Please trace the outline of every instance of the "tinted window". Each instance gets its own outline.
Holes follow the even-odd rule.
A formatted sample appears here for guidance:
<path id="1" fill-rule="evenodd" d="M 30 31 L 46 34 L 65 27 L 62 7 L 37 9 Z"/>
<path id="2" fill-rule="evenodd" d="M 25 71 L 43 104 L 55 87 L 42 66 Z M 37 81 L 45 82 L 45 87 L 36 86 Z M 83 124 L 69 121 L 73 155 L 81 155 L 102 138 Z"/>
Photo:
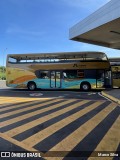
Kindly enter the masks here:
<path id="1" fill-rule="evenodd" d="M 96 80 L 96 70 L 85 70 L 85 74 L 84 72 L 85 76 L 85 78 L 95 78 Z"/>

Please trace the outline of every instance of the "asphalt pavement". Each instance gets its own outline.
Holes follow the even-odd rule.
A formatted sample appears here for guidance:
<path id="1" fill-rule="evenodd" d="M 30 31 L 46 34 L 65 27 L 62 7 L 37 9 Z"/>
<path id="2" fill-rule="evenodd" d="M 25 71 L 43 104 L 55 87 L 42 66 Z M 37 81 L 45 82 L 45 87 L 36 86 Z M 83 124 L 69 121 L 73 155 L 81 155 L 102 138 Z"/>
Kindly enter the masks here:
<path id="1" fill-rule="evenodd" d="M 120 89 L 119 88 L 117 89 L 110 89 L 102 91 L 101 94 L 106 97 L 119 104 L 120 104 Z"/>
<path id="2" fill-rule="evenodd" d="M 65 91 L 57 90 L 39 90 L 32 92 L 27 90 L 21 89 L 12 89 L 4 87 L 0 89 L 0 150 L 3 155 L 2 156 L 6 154 L 12 156 L 7 160 L 21 160 L 18 156 L 27 156 L 27 153 L 31 152 L 35 153 L 38 152 L 43 158 L 33 157 L 35 158 L 22 157 L 22 160 L 31 160 L 35 159 L 60 160 L 64 159 L 67 160 L 75 160 L 88 159 L 89 156 L 96 160 L 98 158 L 98 154 L 109 154 L 114 153 L 114 156 L 109 157 L 109 160 L 118 158 L 119 154 L 120 121 L 119 117 L 120 113 L 120 108 L 118 104 L 111 101 L 102 96 L 100 92 L 93 91 L 89 92 L 82 92 L 75 90 L 63 90 Z M 13 159 L 12 155 L 17 156 L 17 157 Z M 0 157 L 1 160 L 4 160 L 4 157 Z"/>
<path id="3" fill-rule="evenodd" d="M 105 100 L 105 99 L 101 94 L 100 92 L 81 92 L 78 90 L 67 90 L 63 91 L 59 90 L 44 90 L 30 91 L 23 89 L 10 89 L 6 88 L 8 89 L 0 89 L 0 96 L 3 97 L 15 97 L 13 98 L 20 97 L 24 97 L 28 98 L 32 97 L 37 98 L 63 98 L 70 99 L 74 98 L 78 99 L 99 100 Z"/>
<path id="4" fill-rule="evenodd" d="M 64 97 L 71 98 L 75 96 L 77 98 L 85 99 L 88 98 L 89 100 L 90 96 L 90 95 L 94 95 L 94 99 L 100 98 L 101 97 L 97 95 L 102 95 L 107 98 L 108 98 L 113 101 L 118 103 L 119 105 L 120 103 L 120 89 L 110 89 L 102 91 L 101 90 L 99 91 L 94 90 L 94 91 L 86 93 L 82 92 L 78 90 L 79 91 L 75 90 L 54 90 L 55 91 L 57 92 L 53 92 L 53 90 L 44 90 L 39 90 L 32 92 L 30 92 L 26 89 L 13 89 L 6 86 L 6 81 L 4 80 L 0 80 L 0 88 L 3 92 L 2 91 L 2 95 L 1 92 L 0 91 L 0 95 L 5 96 L 7 91 L 9 92 L 10 96 L 12 96 L 12 95 L 16 97 L 16 96 L 20 96 L 23 97 L 21 96 L 30 97 L 28 96 L 35 97 L 39 97 L 43 96 L 47 97 L 51 96 L 49 97 Z M 15 95 L 13 92 L 17 92 L 16 93 Z M 3 89 L 7 89 L 6 91 Z M 17 94 L 18 91 L 19 94 Z M 80 94 L 81 93 L 83 94 Z M 8 94 L 7 95 L 8 97 Z"/>

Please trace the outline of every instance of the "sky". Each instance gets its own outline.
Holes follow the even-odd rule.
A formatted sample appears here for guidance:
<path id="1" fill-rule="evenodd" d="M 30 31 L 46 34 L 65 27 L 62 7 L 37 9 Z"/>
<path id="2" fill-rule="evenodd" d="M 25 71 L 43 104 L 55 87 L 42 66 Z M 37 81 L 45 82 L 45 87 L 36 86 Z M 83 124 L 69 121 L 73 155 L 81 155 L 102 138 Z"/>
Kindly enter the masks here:
<path id="1" fill-rule="evenodd" d="M 32 53 L 41 53 L 56 52 L 89 51 L 101 51 L 106 53 L 109 57 L 116 56 L 120 56 L 120 51 L 113 49 L 98 46 L 80 42 L 69 40 L 69 29 L 76 24 L 88 16 L 111 0 L 0 0 L 0 65 L 5 65 L 6 55 L 9 54 Z"/>

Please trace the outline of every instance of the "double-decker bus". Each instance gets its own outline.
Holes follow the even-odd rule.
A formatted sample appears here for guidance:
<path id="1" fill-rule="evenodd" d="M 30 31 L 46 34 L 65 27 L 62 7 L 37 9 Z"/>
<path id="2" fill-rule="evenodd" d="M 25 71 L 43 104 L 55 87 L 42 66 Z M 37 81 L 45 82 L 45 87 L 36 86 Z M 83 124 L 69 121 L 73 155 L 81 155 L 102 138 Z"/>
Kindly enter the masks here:
<path id="1" fill-rule="evenodd" d="M 34 90 L 38 88 L 41 89 L 75 89 L 80 89 L 86 91 L 87 91 L 91 89 L 99 89 L 109 87 L 111 87 L 111 75 L 110 64 L 108 59 L 105 53 L 99 52 L 64 52 L 62 53 L 57 53 L 27 54 L 10 54 L 7 56 L 6 69 L 6 83 L 8 87 L 21 88 L 27 88 L 30 90 Z"/>
<path id="2" fill-rule="evenodd" d="M 120 57 L 115 57 L 117 58 L 109 58 L 110 64 L 111 64 L 112 78 L 112 84 L 113 88 L 120 88 Z"/>

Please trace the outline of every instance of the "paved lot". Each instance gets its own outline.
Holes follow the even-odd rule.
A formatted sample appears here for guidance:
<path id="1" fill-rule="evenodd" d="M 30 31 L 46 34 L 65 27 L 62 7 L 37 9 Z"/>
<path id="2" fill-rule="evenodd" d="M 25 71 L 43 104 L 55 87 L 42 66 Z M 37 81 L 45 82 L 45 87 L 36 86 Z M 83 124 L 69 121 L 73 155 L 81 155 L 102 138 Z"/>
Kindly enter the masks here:
<path id="1" fill-rule="evenodd" d="M 0 88 L 8 88 L 6 85 L 6 80 L 0 80 Z"/>
<path id="2" fill-rule="evenodd" d="M 103 97 L 100 96 L 98 92 L 87 92 L 89 93 L 74 91 L 41 91 L 31 92 L 23 90 L 1 89 L 0 92 L 0 150 L 3 151 L 23 151 L 21 152 L 28 151 L 36 151 L 40 152 L 43 158 L 38 158 L 41 159 L 59 160 L 64 159 L 76 160 L 83 159 L 100 159 L 97 157 L 97 152 L 92 151 L 99 151 L 100 154 L 103 151 L 110 151 L 114 153 L 120 149 L 120 107 L 115 103 L 107 100 Z M 105 160 L 109 159 L 113 159 L 113 157 L 105 157 Z M 114 156 L 114 160 L 119 158 Z M 82 156 L 86 156 L 86 158 L 81 158 Z"/>
<path id="3" fill-rule="evenodd" d="M 117 103 L 120 105 L 120 89 L 111 89 L 103 91 L 102 90 L 102 95 L 103 95 L 108 98 Z"/>

